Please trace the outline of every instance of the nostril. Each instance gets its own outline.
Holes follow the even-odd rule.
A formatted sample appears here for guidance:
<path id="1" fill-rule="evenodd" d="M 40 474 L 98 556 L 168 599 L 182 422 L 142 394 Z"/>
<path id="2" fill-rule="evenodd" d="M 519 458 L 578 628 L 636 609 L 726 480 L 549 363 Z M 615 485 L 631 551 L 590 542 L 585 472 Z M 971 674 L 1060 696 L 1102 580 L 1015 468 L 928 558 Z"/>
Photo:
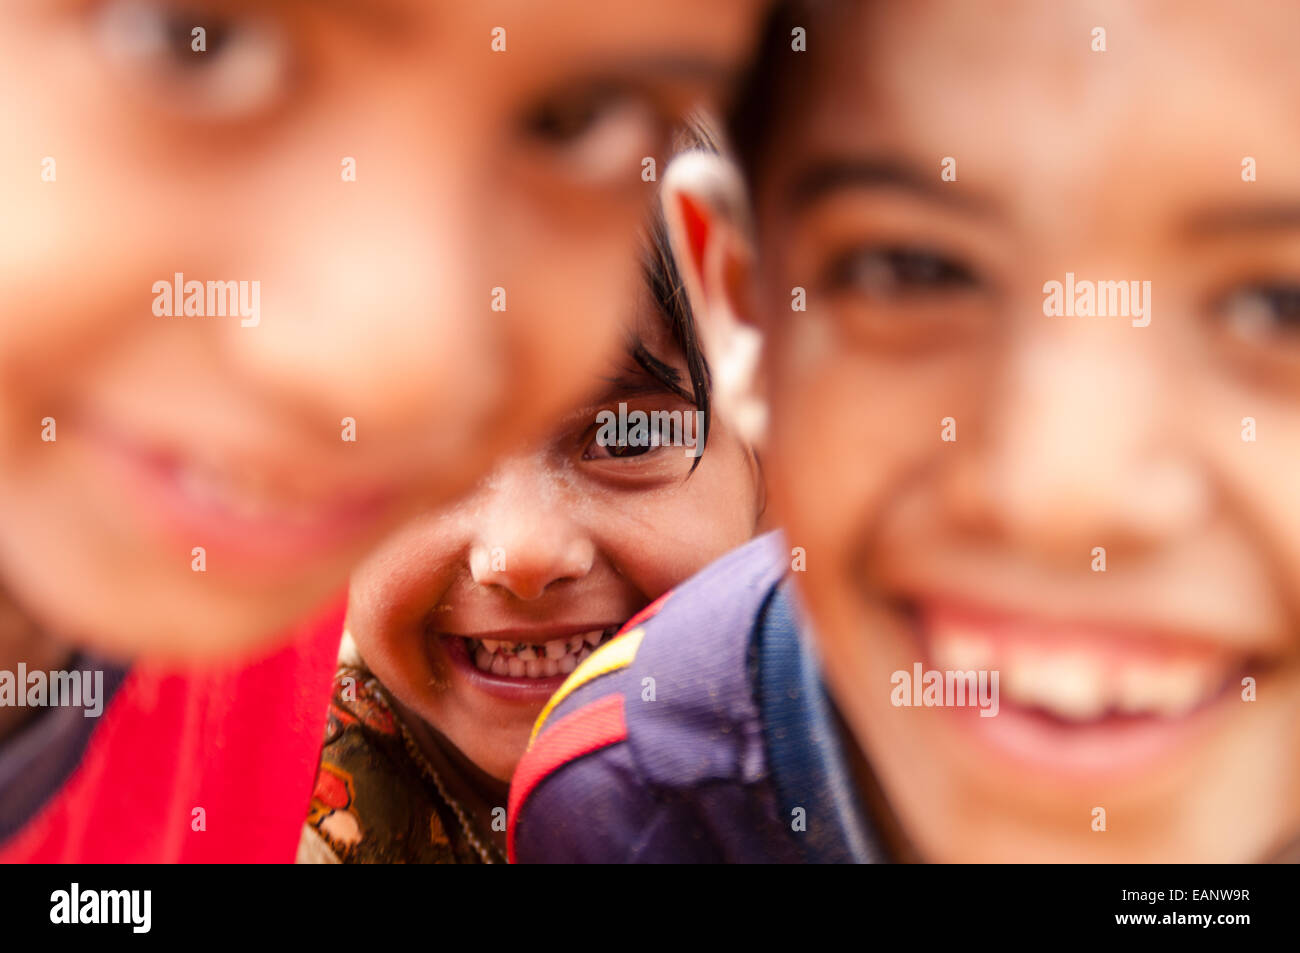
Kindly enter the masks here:
<path id="1" fill-rule="evenodd" d="M 476 548 L 469 553 L 469 563 L 472 580 L 479 586 L 493 586 L 507 591 L 520 601 L 532 601 L 541 597 L 551 584 L 565 578 L 555 565 L 521 557 L 510 558 L 504 547 Z"/>
<path id="2" fill-rule="evenodd" d="M 488 539 L 470 546 L 467 558 L 470 575 L 475 584 L 483 586 L 493 585 L 507 590 L 521 600 L 530 601 L 539 598 L 555 583 L 580 580 L 590 573 L 595 563 L 595 548 L 591 541 L 580 535 L 566 539 L 560 533 L 547 537 L 537 531 L 509 546 Z"/>
<path id="3" fill-rule="evenodd" d="M 588 539 L 575 539 L 570 543 L 561 571 L 561 577 L 569 579 L 579 579 L 585 576 L 590 572 L 595 560 L 595 550 L 593 544 Z"/>
<path id="4" fill-rule="evenodd" d="M 490 560 L 487 548 L 475 545 L 471 549 L 468 556 L 469 569 L 474 582 L 481 585 L 488 585 L 490 572 Z"/>

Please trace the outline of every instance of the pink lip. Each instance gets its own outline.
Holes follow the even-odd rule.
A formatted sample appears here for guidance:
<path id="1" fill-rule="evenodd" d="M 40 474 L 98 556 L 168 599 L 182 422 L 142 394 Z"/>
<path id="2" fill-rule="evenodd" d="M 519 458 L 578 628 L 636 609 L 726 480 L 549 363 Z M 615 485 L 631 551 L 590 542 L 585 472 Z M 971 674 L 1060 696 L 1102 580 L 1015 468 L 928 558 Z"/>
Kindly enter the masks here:
<path id="1" fill-rule="evenodd" d="M 984 750 L 990 757 L 1003 759 L 1011 765 L 1043 775 L 1069 780 L 1111 780 L 1155 770 L 1157 761 L 1186 750 L 1212 727 L 1230 693 L 1226 689 L 1189 713 L 1176 717 L 1110 715 L 1088 723 L 1069 723 L 1002 698 L 997 716 L 985 718 L 974 708 L 944 710 L 958 726 L 961 735 Z"/>
<path id="2" fill-rule="evenodd" d="M 175 543 L 187 560 L 192 547 L 201 546 L 207 550 L 210 569 L 215 561 L 222 571 L 258 575 L 269 569 L 283 569 L 292 562 L 321 562 L 374 526 L 391 506 L 391 493 L 341 495 L 296 517 L 270 510 L 253 514 L 234 511 L 217 500 L 201 499 L 186 490 L 180 479 L 183 463 L 176 457 L 149 451 L 99 432 L 89 433 L 111 478 L 121 487 L 121 495 L 140 515 L 141 521 Z"/>
<path id="3" fill-rule="evenodd" d="M 469 657 L 463 636 L 446 635 L 435 637 L 438 645 L 442 647 L 456 672 L 476 689 L 506 701 L 536 705 L 541 705 L 557 691 L 567 678 L 567 673 L 545 678 L 535 678 L 500 676 L 478 669 Z M 573 631 L 565 633 L 557 632 L 550 638 L 557 638 L 565 634 L 577 634 Z M 474 638 L 497 638 L 493 635 L 479 635 Z M 532 641 L 531 639 L 517 638 L 516 641 Z"/>
<path id="4" fill-rule="evenodd" d="M 452 632 L 443 630 L 440 634 L 472 639 L 487 639 L 499 641 L 539 644 L 557 639 L 622 625 L 621 621 L 615 620 L 609 622 L 543 626 L 523 628 L 519 627 L 502 629 L 470 632 Z"/>

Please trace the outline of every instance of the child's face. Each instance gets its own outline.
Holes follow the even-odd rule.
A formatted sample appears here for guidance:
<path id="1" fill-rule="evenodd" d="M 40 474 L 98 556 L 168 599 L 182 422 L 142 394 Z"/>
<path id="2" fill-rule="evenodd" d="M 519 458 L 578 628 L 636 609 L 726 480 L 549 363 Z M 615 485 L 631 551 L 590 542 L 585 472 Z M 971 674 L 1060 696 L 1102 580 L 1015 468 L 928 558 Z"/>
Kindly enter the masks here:
<path id="1" fill-rule="evenodd" d="M 773 426 L 770 471 L 775 505 L 808 562 L 803 584 L 833 690 L 909 835 L 929 859 L 1242 860 L 1261 858 L 1300 829 L 1300 677 L 1296 666 L 1300 566 L 1300 163 L 1300 64 L 1293 53 L 1300 17 L 1296 5 L 1045 4 L 1028 1 L 989 9 L 974 3 L 872 4 L 808 34 L 812 81 L 784 111 L 758 191 Z M 894 706 L 894 676 L 924 670 L 999 670 L 1001 710 L 992 718 L 967 709 Z M 1149 280 L 1146 313 L 1115 316 L 1045 315 L 1046 284 Z M 808 313 L 790 313 L 791 287 L 807 288 Z M 1093 27 L 1105 27 L 1107 51 L 1092 52 Z M 943 156 L 956 158 L 956 181 L 941 179 Z M 1257 181 L 1242 181 L 1245 156 L 1257 161 Z M 1245 676 L 1257 680 L 1255 701 L 1242 700 Z"/>
<path id="2" fill-rule="evenodd" d="M 367 664 L 391 692 L 488 774 L 508 780 L 545 702 L 592 647 L 656 597 L 752 535 L 761 504 L 757 466 L 751 453 L 717 415 L 713 415 L 706 450 L 692 475 L 693 459 L 679 446 L 648 448 L 642 453 L 602 447 L 597 440 L 597 414 L 625 402 L 629 422 L 637 410 L 693 413 L 693 407 L 625 357 L 590 404 L 567 417 L 555 436 L 536 451 L 508 458 L 488 475 L 470 497 L 442 516 L 427 516 L 404 527 L 367 560 L 353 577 L 348 626 Z M 686 377 L 686 365 L 644 294 L 638 324 L 645 349 Z"/>
<path id="3" fill-rule="evenodd" d="M 679 0 L 632 6 L 582 2 L 190 3 L 186 2 L 7 2 L 0 13 L 0 110 L 7 118 L 0 178 L 5 224 L 0 242 L 0 571 L 12 596 L 52 630 L 120 652 L 228 652 L 268 634 L 328 596 L 363 550 L 401 515 L 466 487 L 492 458 L 568 406 L 615 342 L 617 305 L 636 283 L 634 245 L 652 185 L 642 181 L 642 156 L 661 155 L 669 128 L 692 107 L 717 95 L 747 43 L 756 0 L 700 4 Z M 245 311 L 223 317 L 154 313 L 177 272 L 185 282 L 243 282 Z M 504 27 L 505 52 L 493 51 L 494 27 Z"/>

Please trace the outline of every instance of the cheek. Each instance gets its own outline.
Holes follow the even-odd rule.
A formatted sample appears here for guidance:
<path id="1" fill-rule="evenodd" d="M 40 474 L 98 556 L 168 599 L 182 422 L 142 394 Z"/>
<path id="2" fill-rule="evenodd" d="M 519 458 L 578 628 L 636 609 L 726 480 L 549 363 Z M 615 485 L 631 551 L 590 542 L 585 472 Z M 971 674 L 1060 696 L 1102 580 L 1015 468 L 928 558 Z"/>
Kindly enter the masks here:
<path id="1" fill-rule="evenodd" d="M 413 553 L 408 559 L 377 558 L 373 555 L 354 573 L 351 594 L 350 617 L 371 630 L 381 632 L 405 631 L 419 624 L 436 611 L 450 580 L 450 556 L 443 562 L 426 561 Z"/>
<path id="2" fill-rule="evenodd" d="M 1228 420 L 1222 431 L 1226 437 L 1206 449 L 1227 485 L 1226 492 L 1267 548 L 1282 587 L 1282 595 L 1289 605 L 1293 617 L 1300 616 L 1300 495 L 1296 494 L 1294 474 L 1300 473 L 1300 411 L 1260 414 L 1256 441 L 1241 441 L 1238 419 Z"/>
<path id="3" fill-rule="evenodd" d="M 140 221 L 141 211 L 106 207 L 103 200 L 87 195 L 85 184 L 40 184 L 37 167 L 0 170 L 0 203 L 6 207 L 6 227 L 0 231 L 0 299 L 6 302 L 0 321 L 0 385 L 4 390 L 3 411 L 12 417 L 39 403 L 46 406 L 82 381 L 81 371 L 93 362 L 93 357 L 118 339 L 140 332 L 140 321 L 131 319 L 149 315 L 150 302 L 147 257 L 129 226 L 116 227 L 116 221 Z"/>
<path id="4" fill-rule="evenodd" d="M 1226 379 L 1205 371 L 1185 377 L 1190 383 L 1179 392 L 1169 430 L 1176 435 L 1183 454 L 1206 471 L 1225 523 L 1254 551 L 1257 578 L 1274 589 L 1290 613 L 1292 633 L 1300 616 L 1300 496 L 1296 492 L 1295 474 L 1300 473 L 1300 398 L 1294 389 L 1281 393 L 1264 391 L 1252 381 L 1243 384 L 1241 378 Z"/>
<path id="5" fill-rule="evenodd" d="M 935 362 L 894 362 L 845 348 L 824 320 L 810 312 L 800 316 L 799 326 L 777 333 L 767 354 L 771 420 L 770 453 L 767 464 L 775 512 L 789 527 L 791 544 L 819 548 L 821 560 L 845 561 L 885 517 L 894 498 L 920 469 L 933 465 L 950 445 L 940 440 L 944 417 L 957 417 L 973 407 L 950 368 Z M 825 357 L 815 362 L 800 357 L 811 349 L 824 350 Z"/>
<path id="6" fill-rule="evenodd" d="M 414 533 L 383 545 L 354 572 L 349 598 L 347 626 L 363 658 L 379 678 L 394 691 L 403 702 L 418 710 L 444 681 L 441 654 L 426 633 L 426 624 L 444 601 L 457 576 L 455 541 L 430 540 L 422 533 Z M 428 533 L 428 525 L 420 522 L 414 528 Z"/>
<path id="7" fill-rule="evenodd" d="M 729 434 L 715 443 L 712 439 L 695 474 L 682 483 L 634 501 L 619 500 L 608 507 L 607 516 L 595 524 L 603 529 L 599 546 L 623 577 L 629 580 L 646 599 L 653 599 L 698 572 L 717 559 L 748 541 L 753 535 L 758 513 L 759 492 L 746 454 Z"/>
<path id="8" fill-rule="evenodd" d="M 446 687 L 438 657 L 425 643 L 418 628 L 376 628 L 363 625 L 354 619 L 350 607 L 348 629 L 368 670 L 405 705 L 427 718 L 441 706 Z"/>

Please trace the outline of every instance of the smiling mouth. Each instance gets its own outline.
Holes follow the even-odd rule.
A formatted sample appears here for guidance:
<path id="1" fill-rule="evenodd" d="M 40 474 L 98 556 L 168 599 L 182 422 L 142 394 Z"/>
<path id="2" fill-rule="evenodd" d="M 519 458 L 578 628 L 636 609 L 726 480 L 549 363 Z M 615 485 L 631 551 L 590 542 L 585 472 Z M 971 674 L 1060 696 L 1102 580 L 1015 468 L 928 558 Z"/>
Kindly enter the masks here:
<path id="1" fill-rule="evenodd" d="M 106 426 L 87 428 L 88 441 L 105 465 L 115 493 L 137 502 L 148 522 L 168 537 L 187 541 L 196 539 L 238 558 L 225 561 L 233 569 L 254 571 L 267 563 L 282 564 L 285 560 L 315 557 L 348 544 L 383 521 L 394 498 L 390 489 L 337 486 L 309 494 L 303 487 L 278 485 L 258 472 L 239 467 L 213 468 L 177 450 L 142 444 Z"/>
<path id="2" fill-rule="evenodd" d="M 1182 757 L 1193 751 L 1227 712 L 1244 675 L 1266 678 L 1278 662 L 1239 646 L 1095 622 L 1056 620 L 1000 611 L 924 601 L 904 608 L 920 657 L 942 677 L 987 673 L 989 693 L 965 704 L 955 694 L 941 704 L 950 711 L 960 745 L 977 754 L 983 771 L 996 761 L 1031 772 L 1032 784 L 1147 777 L 1161 760 Z"/>
<path id="3" fill-rule="evenodd" d="M 470 661 L 478 670 L 495 676 L 528 679 L 545 679 L 569 674 L 598 647 L 611 639 L 619 631 L 619 624 L 604 628 L 538 643 L 519 642 L 450 635 L 444 638 L 457 640 L 464 648 Z"/>
<path id="4" fill-rule="evenodd" d="M 1242 673 L 1266 668 L 1264 661 L 1220 647 L 1194 646 L 1169 640 L 1123 638 L 1103 628 L 1084 624 L 1060 625 L 929 606 L 917 613 L 923 644 L 931 661 L 940 669 L 999 671 L 1003 704 L 1045 715 L 1063 726 L 1081 727 L 1119 719 L 1180 719 L 1219 700 Z"/>

